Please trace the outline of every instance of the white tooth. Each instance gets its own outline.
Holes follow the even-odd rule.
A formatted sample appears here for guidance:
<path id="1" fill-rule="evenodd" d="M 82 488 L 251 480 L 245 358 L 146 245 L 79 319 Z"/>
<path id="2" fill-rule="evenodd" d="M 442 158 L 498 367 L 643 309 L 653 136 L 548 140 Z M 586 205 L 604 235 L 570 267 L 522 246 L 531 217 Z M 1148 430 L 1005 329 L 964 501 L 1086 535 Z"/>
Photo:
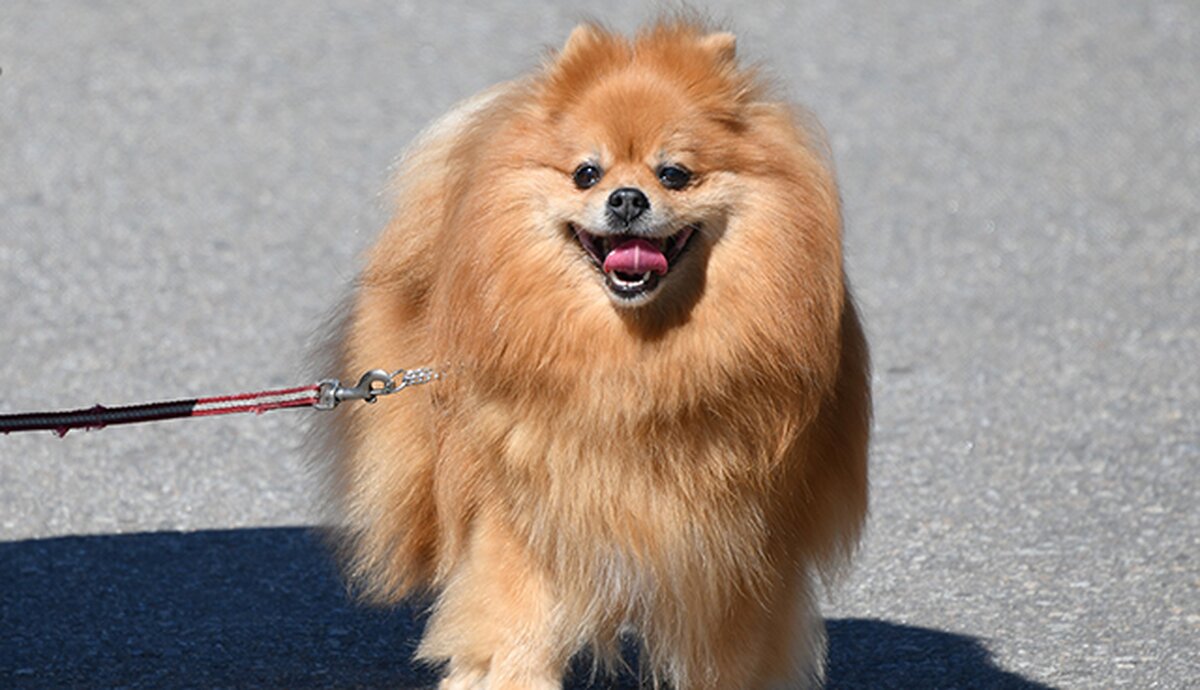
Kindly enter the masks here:
<path id="1" fill-rule="evenodd" d="M 649 281 L 651 276 L 651 272 L 648 271 L 641 276 L 641 282 L 645 282 Z"/>

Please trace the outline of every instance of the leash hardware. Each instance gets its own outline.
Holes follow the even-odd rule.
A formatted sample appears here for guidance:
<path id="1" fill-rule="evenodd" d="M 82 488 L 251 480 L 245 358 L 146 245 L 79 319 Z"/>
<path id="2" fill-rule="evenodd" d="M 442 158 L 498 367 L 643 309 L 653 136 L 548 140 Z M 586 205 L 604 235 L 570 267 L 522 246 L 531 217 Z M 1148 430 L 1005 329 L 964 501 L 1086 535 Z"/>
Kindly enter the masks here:
<path id="1" fill-rule="evenodd" d="M 369 370 L 362 375 L 356 385 L 352 387 L 343 386 L 338 379 L 325 379 L 319 382 L 318 398 L 313 407 L 319 410 L 332 410 L 341 402 L 347 400 L 361 400 L 367 403 L 374 403 L 379 396 L 392 394 L 410 386 L 427 383 L 440 377 L 436 371 L 428 368 L 411 370 L 400 369 L 390 373 L 382 369 Z"/>
<path id="2" fill-rule="evenodd" d="M 340 402 L 347 400 L 362 400 L 368 403 L 374 403 L 380 395 L 385 395 L 395 392 L 398 388 L 394 381 L 396 376 L 402 374 L 404 370 L 389 374 L 385 369 L 374 369 L 364 373 L 354 387 L 343 386 L 338 379 L 326 379 L 319 382 L 318 400 L 314 405 L 315 409 L 326 410 L 334 409 Z"/>

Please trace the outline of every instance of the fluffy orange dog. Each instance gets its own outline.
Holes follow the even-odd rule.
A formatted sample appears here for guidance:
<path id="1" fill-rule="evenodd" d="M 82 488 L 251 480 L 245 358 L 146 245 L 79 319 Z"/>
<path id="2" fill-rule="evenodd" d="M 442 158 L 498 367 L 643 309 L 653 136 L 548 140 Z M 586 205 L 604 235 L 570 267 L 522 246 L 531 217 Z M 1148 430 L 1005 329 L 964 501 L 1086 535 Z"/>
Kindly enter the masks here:
<path id="1" fill-rule="evenodd" d="M 399 170 L 396 215 L 371 253 L 338 345 L 338 366 L 348 375 L 373 367 L 445 363 L 443 379 L 376 404 L 339 407 L 334 433 L 336 492 L 345 518 L 344 541 L 353 576 L 377 599 L 393 602 L 414 593 L 435 601 L 419 657 L 448 663 L 442 689 L 559 689 L 567 663 L 580 649 L 614 661 L 622 634 L 637 633 L 649 681 L 685 689 L 801 688 L 820 682 L 825 640 L 814 587 L 853 551 L 866 510 L 869 401 L 866 346 L 843 275 L 839 197 L 820 139 L 736 61 L 734 38 L 686 20 L 668 20 L 629 39 L 586 24 L 534 75 L 495 87 L 457 107 L 417 140 Z"/>

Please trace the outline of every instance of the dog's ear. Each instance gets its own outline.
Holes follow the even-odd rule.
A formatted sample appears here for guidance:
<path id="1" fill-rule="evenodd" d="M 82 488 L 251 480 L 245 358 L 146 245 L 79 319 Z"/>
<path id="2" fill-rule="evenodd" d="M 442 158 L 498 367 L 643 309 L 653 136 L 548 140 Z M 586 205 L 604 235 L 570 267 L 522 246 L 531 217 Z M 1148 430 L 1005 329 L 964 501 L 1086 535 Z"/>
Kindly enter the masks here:
<path id="1" fill-rule="evenodd" d="M 591 22 L 586 22 L 576 26 L 569 35 L 560 53 L 560 57 L 564 58 L 584 51 L 604 38 L 605 32 L 599 25 Z"/>
<path id="2" fill-rule="evenodd" d="M 609 70 L 624 63 L 628 58 L 631 49 L 626 41 L 606 30 L 602 25 L 590 22 L 581 24 L 572 31 L 560 52 L 549 54 L 546 66 L 544 96 L 543 104 L 551 117 L 576 100 L 590 84 Z"/>
<path id="3" fill-rule="evenodd" d="M 736 39 L 735 35 L 729 32 L 714 32 L 705 36 L 700 39 L 701 46 L 720 62 L 732 62 L 736 60 Z"/>

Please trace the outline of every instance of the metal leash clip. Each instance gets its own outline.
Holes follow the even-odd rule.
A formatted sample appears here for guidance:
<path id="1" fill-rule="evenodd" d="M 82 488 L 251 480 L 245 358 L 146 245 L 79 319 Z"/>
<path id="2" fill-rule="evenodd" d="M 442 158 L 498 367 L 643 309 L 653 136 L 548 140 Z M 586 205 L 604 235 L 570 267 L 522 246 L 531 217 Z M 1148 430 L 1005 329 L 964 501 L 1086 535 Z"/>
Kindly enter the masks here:
<path id="1" fill-rule="evenodd" d="M 343 386 L 338 379 L 326 379 L 319 382 L 318 401 L 312 406 L 320 410 L 332 410 L 343 400 L 362 400 L 368 403 L 374 403 L 379 396 L 392 394 L 410 386 L 424 384 L 439 378 L 439 374 L 428 367 L 410 370 L 401 369 L 390 373 L 382 369 L 369 370 L 362 375 L 356 385 L 352 387 Z"/>

